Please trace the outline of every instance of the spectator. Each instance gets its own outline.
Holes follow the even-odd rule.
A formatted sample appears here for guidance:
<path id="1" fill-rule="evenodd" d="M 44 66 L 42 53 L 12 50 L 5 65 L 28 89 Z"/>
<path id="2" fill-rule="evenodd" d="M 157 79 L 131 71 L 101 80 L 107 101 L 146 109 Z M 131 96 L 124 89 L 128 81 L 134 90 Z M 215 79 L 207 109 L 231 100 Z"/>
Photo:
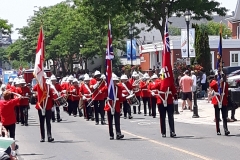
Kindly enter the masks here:
<path id="1" fill-rule="evenodd" d="M 191 77 L 189 76 L 189 72 L 187 69 L 184 73 L 184 75 L 180 80 L 180 86 L 182 90 L 182 101 L 183 99 L 182 108 L 182 112 L 185 108 L 186 110 L 186 99 L 190 110 L 192 111 L 192 91 L 193 81 Z"/>
<path id="2" fill-rule="evenodd" d="M 191 76 L 193 83 L 192 88 L 192 92 L 195 92 L 197 89 L 197 79 L 194 71 L 191 71 Z"/>
<path id="3" fill-rule="evenodd" d="M 205 71 L 206 70 L 202 70 L 203 73 L 201 79 L 201 83 L 203 95 L 204 98 L 207 92 L 207 77 Z"/>

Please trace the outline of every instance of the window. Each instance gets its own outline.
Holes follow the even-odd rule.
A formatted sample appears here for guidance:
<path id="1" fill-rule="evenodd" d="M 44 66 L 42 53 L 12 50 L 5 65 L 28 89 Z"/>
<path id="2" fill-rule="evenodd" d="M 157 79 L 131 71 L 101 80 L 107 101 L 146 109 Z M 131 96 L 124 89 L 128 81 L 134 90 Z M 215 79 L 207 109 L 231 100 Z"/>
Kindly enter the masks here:
<path id="1" fill-rule="evenodd" d="M 237 39 L 240 39 L 240 26 L 237 26 Z"/>
<path id="2" fill-rule="evenodd" d="M 230 66 L 234 67 L 235 66 L 239 66 L 239 58 L 240 56 L 239 55 L 240 51 L 230 51 Z"/>

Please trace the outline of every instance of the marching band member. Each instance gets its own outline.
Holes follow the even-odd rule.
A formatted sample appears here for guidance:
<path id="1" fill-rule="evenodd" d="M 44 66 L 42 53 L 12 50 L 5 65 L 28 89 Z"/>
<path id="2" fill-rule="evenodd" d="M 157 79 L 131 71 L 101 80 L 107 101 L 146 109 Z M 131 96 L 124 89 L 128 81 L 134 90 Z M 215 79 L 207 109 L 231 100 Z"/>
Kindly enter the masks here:
<path id="1" fill-rule="evenodd" d="M 70 117 L 72 113 L 72 100 L 70 90 L 72 83 L 72 82 L 74 79 L 75 78 L 71 75 L 70 75 L 67 80 L 68 81 L 62 84 L 62 89 L 65 90 L 65 91 L 67 95 L 68 109 L 68 113 Z"/>
<path id="2" fill-rule="evenodd" d="M 56 118 L 55 117 L 55 110 L 56 108 L 57 118 L 57 122 L 61 122 L 62 120 L 60 117 L 60 108 L 58 106 L 54 105 L 56 107 L 53 107 L 52 114 L 52 122 L 55 122 Z M 51 81 L 58 93 L 61 93 L 62 92 L 62 88 L 60 84 L 58 83 L 57 82 L 57 77 L 56 79 L 55 75 L 52 75 L 50 78 Z M 58 96 L 60 96 L 59 94 Z"/>
<path id="3" fill-rule="evenodd" d="M 131 108 L 127 101 L 126 97 L 132 94 L 132 86 L 128 80 L 128 79 L 127 75 L 123 74 L 125 75 L 122 75 L 120 79 L 121 81 L 122 82 L 118 85 L 122 87 L 123 104 L 124 119 L 128 118 L 127 117 L 127 112 L 129 116 L 129 120 L 130 119 L 134 118 L 131 115 Z"/>
<path id="4" fill-rule="evenodd" d="M 121 103 L 123 99 L 122 98 L 122 87 L 117 84 L 119 82 L 119 78 L 113 73 L 112 72 L 112 77 L 115 89 L 114 89 L 116 97 L 115 101 L 111 102 L 113 103 L 111 105 L 108 101 L 104 109 L 107 111 L 108 119 L 109 130 L 110 140 L 112 140 L 114 139 L 113 126 L 113 118 L 114 118 L 116 133 L 116 139 L 121 139 L 125 137 L 123 136 L 125 135 L 121 134 L 120 123 L 120 103 Z"/>
<path id="5" fill-rule="evenodd" d="M 96 125 L 100 124 L 99 123 L 99 112 L 101 115 L 101 123 L 102 125 L 106 124 L 104 118 L 105 114 L 104 109 L 105 102 L 104 101 L 105 97 L 104 97 L 105 95 L 103 94 L 107 88 L 105 84 L 106 83 L 103 79 L 99 78 L 101 77 L 101 73 L 100 72 L 96 70 L 94 74 L 94 79 L 93 77 L 90 81 L 90 89 L 91 89 L 93 94 L 92 95 L 92 99 L 94 106 L 95 113 L 95 117 Z"/>
<path id="6" fill-rule="evenodd" d="M 90 78 L 88 74 L 85 74 L 84 77 L 84 82 L 81 86 L 79 92 L 80 92 L 79 94 L 81 95 L 84 102 L 84 109 L 86 113 L 86 120 L 89 121 L 90 119 L 94 120 L 93 115 L 93 110 L 91 106 L 88 106 L 90 99 L 91 101 L 91 96 L 92 94 L 90 88 L 89 81 L 90 83 Z"/>
<path id="7" fill-rule="evenodd" d="M 13 78 L 9 78 L 8 84 L 6 85 L 6 89 L 9 90 L 13 89 L 12 88 Z"/>
<path id="8" fill-rule="evenodd" d="M 141 114 L 141 99 L 140 97 L 141 93 L 139 88 L 139 84 L 135 85 L 134 84 L 135 81 L 139 79 L 139 76 L 135 70 L 132 75 L 132 77 L 129 81 L 133 88 L 134 94 L 135 92 L 136 98 L 137 98 L 139 102 L 138 109 L 138 114 Z M 133 106 L 133 113 L 136 114 L 136 106 Z"/>
<path id="9" fill-rule="evenodd" d="M 149 80 L 150 78 L 148 74 L 146 73 L 145 72 L 144 77 L 142 81 L 140 81 L 139 87 L 141 90 L 141 96 L 144 106 L 144 116 L 148 115 L 147 114 L 147 102 L 148 104 L 149 116 L 151 113 L 151 107 L 150 100 L 151 94 L 148 89 Z"/>
<path id="10" fill-rule="evenodd" d="M 157 97 L 159 85 L 160 84 L 155 81 L 158 79 L 158 78 L 156 74 L 153 74 L 152 78 L 151 76 L 151 81 L 148 86 L 149 91 L 150 91 L 152 96 L 151 97 L 151 102 L 152 114 L 153 118 L 156 118 L 156 109 Z M 151 113 L 149 113 L 149 116 L 151 116 Z"/>
<path id="11" fill-rule="evenodd" d="M 220 83 L 222 92 L 220 95 L 218 92 L 218 80 L 217 82 L 218 76 L 218 70 L 215 74 L 215 80 L 212 80 L 211 84 L 210 82 L 210 86 L 213 91 L 214 95 L 212 99 L 212 103 L 214 107 L 215 111 L 215 117 L 216 127 L 217 135 L 221 135 L 219 124 L 220 116 L 220 109 L 222 113 L 223 125 L 224 131 L 226 136 L 230 134 L 229 130 L 228 132 L 227 121 L 227 113 L 228 111 L 227 106 L 228 100 L 227 102 L 228 92 L 228 83 L 226 83 L 226 77 L 222 72 L 222 78 Z"/>
<path id="12" fill-rule="evenodd" d="M 75 78 L 74 77 L 73 84 L 70 89 L 71 95 L 72 93 L 71 99 L 72 97 L 72 106 L 73 116 L 75 117 L 77 116 L 77 112 L 79 104 L 80 97 L 79 94 L 79 87 L 78 80 Z M 83 116 L 81 112 L 80 111 L 82 110 L 79 110 L 79 116 L 81 117 Z"/>
<path id="13" fill-rule="evenodd" d="M 173 82 L 170 87 L 164 86 L 159 80 L 158 86 L 159 94 L 158 92 L 157 99 L 158 109 L 160 116 L 160 122 L 162 137 L 166 137 L 166 111 L 168 115 L 168 120 L 170 131 L 170 137 L 174 137 L 176 136 L 175 132 L 174 123 L 174 105 L 173 103 L 174 97 L 177 93 L 177 92 Z M 160 75 L 162 72 L 161 70 Z"/>
<path id="14" fill-rule="evenodd" d="M 46 79 L 47 92 L 49 93 L 44 101 L 39 104 L 39 99 L 38 101 L 35 108 L 38 110 L 39 119 L 40 123 L 40 128 L 41 138 L 40 142 L 45 142 L 45 129 L 44 124 L 46 119 L 47 130 L 48 142 L 50 142 L 54 141 L 54 138 L 52 138 L 51 127 L 51 122 L 52 108 L 54 104 L 53 103 L 54 99 L 58 98 L 56 94 L 54 94 L 54 88 L 53 90 L 50 86 L 50 83 L 46 74 L 46 72 L 44 75 L 47 80 Z M 34 86 L 33 90 L 36 91 L 37 91 L 40 86 L 38 84 Z M 45 114 L 42 113 L 44 112 Z"/>
<path id="15" fill-rule="evenodd" d="M 31 94 L 30 90 L 26 85 L 25 79 L 20 79 L 19 83 L 20 87 L 17 87 L 15 92 L 21 95 L 22 96 L 22 100 L 21 98 L 19 106 L 20 108 L 21 123 L 22 127 L 23 125 L 28 126 L 28 115 L 29 103 L 29 99 Z"/>
<path id="16" fill-rule="evenodd" d="M 20 114 L 20 100 L 18 104 L 17 102 L 15 109 L 16 115 L 16 120 L 17 122 L 15 123 L 19 124 L 20 121 L 21 123 Z M 20 87 L 20 83 L 19 85 L 20 80 L 18 79 L 16 79 L 15 87 L 14 91 L 11 92 L 16 92 L 17 94 L 17 88 Z"/>

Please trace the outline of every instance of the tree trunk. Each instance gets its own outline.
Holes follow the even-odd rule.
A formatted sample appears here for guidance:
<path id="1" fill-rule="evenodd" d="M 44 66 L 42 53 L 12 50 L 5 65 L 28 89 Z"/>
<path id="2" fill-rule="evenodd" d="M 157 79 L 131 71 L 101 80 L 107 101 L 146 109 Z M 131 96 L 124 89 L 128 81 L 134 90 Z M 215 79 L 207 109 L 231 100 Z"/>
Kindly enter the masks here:
<path id="1" fill-rule="evenodd" d="M 86 59 L 88 58 L 84 59 L 85 68 L 84 66 L 85 70 L 85 72 L 88 68 L 88 63 L 87 65 L 88 59 Z"/>
<path id="2" fill-rule="evenodd" d="M 66 76 L 66 70 L 64 62 L 65 62 L 64 59 L 61 59 L 61 63 L 62 71 L 63 76 Z"/>
<path id="3" fill-rule="evenodd" d="M 70 67 L 70 73 L 73 74 L 73 60 L 70 56 L 69 62 L 71 63 L 69 63 Z"/>

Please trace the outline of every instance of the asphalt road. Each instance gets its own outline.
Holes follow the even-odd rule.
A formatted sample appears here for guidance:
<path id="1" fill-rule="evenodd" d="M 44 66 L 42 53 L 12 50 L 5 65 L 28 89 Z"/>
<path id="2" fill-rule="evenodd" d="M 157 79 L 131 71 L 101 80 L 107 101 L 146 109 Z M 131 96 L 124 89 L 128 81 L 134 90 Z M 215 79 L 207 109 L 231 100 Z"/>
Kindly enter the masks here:
<path id="1" fill-rule="evenodd" d="M 236 160 L 240 159 L 240 127 L 229 127 L 231 135 L 227 137 L 223 135 L 221 136 L 216 136 L 215 127 L 211 125 L 199 124 L 195 124 L 175 123 L 177 138 L 170 138 L 168 133 L 166 138 L 162 138 L 160 132 L 159 117 L 153 119 L 152 117 L 140 115 L 133 115 L 134 119 L 125 119 L 121 118 L 121 126 L 122 132 L 126 137 L 122 140 L 116 140 L 110 141 L 109 138 L 107 125 L 100 125 L 96 126 L 94 121 L 87 121 L 79 117 L 68 116 L 67 114 L 62 112 L 63 121 L 59 123 L 52 123 L 52 133 L 55 140 L 53 143 L 43 142 L 45 143 L 39 143 L 40 135 L 37 111 L 32 107 L 29 111 L 29 127 L 17 125 L 16 134 L 16 138 L 20 148 L 18 152 L 20 159 L 29 160 L 38 160 L 42 159 L 59 160 L 77 160 L 81 159 L 90 160 L 94 159 L 99 160 L 108 160 L 112 159 L 117 160 L 161 160 L 211 160 L 228 160 L 226 159 Z M 224 134 L 223 129 L 221 134 Z"/>

